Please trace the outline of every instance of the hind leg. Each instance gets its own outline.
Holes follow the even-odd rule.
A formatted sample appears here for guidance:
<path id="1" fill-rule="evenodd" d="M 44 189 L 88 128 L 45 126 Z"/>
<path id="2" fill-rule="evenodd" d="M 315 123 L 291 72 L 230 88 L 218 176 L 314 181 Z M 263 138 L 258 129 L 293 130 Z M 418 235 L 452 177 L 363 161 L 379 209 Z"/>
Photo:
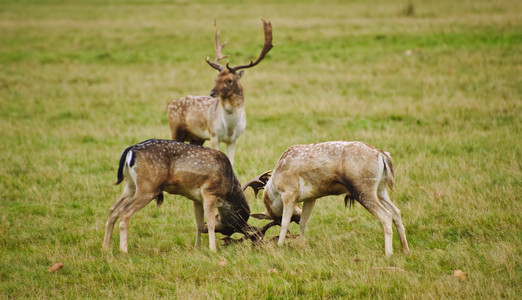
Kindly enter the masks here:
<path id="1" fill-rule="evenodd" d="M 203 205 L 200 203 L 194 201 L 194 206 L 195 218 L 197 233 L 196 239 L 195 246 L 198 247 L 200 246 L 201 236 L 204 224 L 204 212 Z"/>
<path id="2" fill-rule="evenodd" d="M 381 202 L 392 215 L 393 221 L 397 230 L 399 235 L 402 248 L 402 251 L 407 254 L 410 254 L 410 252 L 407 241 L 404 227 L 402 222 L 400 210 L 392 203 L 389 197 L 385 188 L 382 188 L 378 194 L 378 196 Z"/>
<path id="3" fill-rule="evenodd" d="M 110 239 L 111 241 L 114 226 L 117 220 L 120 215 L 122 205 L 129 199 L 132 197 L 135 192 L 135 188 L 126 183 L 126 185 L 123 192 L 119 199 L 110 209 L 108 220 L 106 224 L 106 230 L 104 240 L 102 246 L 103 250 L 108 250 L 110 245 Z"/>
<path id="4" fill-rule="evenodd" d="M 169 125 L 171 130 L 171 134 L 172 140 L 177 141 L 184 142 L 188 137 L 187 131 L 181 126 L 177 126 L 179 125 L 176 123 L 171 123 L 169 119 Z"/>
<path id="5" fill-rule="evenodd" d="M 392 237 L 393 233 L 392 228 L 392 216 L 390 212 L 383 206 L 375 193 L 371 192 L 369 193 L 361 193 L 358 199 L 360 203 L 364 207 L 373 215 L 380 221 L 383 227 L 384 234 L 385 254 L 387 256 L 393 255 L 392 241 Z"/>
<path id="6" fill-rule="evenodd" d="M 312 210 L 316 202 L 316 199 L 314 199 L 310 200 L 304 201 L 300 220 L 299 224 L 300 226 L 300 236 L 304 241 L 305 237 L 305 232 L 307 225 L 308 221 L 309 221 Z"/>
<path id="7" fill-rule="evenodd" d="M 127 202 L 121 214 L 121 221 L 119 225 L 120 233 L 120 251 L 127 253 L 128 251 L 128 224 L 131 216 L 136 212 L 143 208 L 157 196 L 157 193 L 141 193 L 138 188 L 137 192 L 132 199 L 128 202 Z"/>
<path id="8" fill-rule="evenodd" d="M 191 141 L 190 139 L 190 144 L 201 146 L 204 144 L 205 140 L 197 139 L 192 139 Z"/>

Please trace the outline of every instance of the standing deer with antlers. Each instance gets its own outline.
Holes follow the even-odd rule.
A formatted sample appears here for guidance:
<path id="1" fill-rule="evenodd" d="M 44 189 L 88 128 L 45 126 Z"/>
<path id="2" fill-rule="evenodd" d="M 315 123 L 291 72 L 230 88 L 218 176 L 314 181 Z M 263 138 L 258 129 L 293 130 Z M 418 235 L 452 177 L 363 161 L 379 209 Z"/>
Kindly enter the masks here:
<path id="1" fill-rule="evenodd" d="M 210 147 L 219 151 L 219 143 L 223 141 L 227 146 L 226 154 L 233 165 L 237 140 L 246 128 L 246 115 L 244 107 L 244 99 L 243 90 L 239 81 L 242 76 L 244 69 L 253 67 L 259 63 L 272 48 L 272 24 L 262 19 L 264 27 L 264 44 L 261 53 L 256 61 L 252 61 L 248 64 L 231 67 L 227 62 L 226 67 L 219 64 L 219 60 L 228 57 L 222 54 L 222 50 L 226 43 L 219 43 L 219 34 L 214 23 L 215 39 L 215 59 L 212 63 L 207 56 L 206 62 L 219 72 L 215 80 L 216 83 L 209 96 L 188 96 L 169 103 L 167 109 L 167 116 L 173 140 L 184 142 L 187 141 L 193 144 L 202 145 L 206 140 L 210 140 Z"/>
<path id="2" fill-rule="evenodd" d="M 391 202 L 386 190 L 386 186 L 393 188 L 394 173 L 391 158 L 388 153 L 362 142 L 337 141 L 307 145 L 298 145 L 288 148 L 277 163 L 272 176 L 267 180 L 268 173 L 263 173 L 264 180 L 252 180 L 244 188 L 251 185 L 256 192 L 264 186 L 263 198 L 267 211 L 262 214 L 251 214 L 254 218 L 280 220 L 281 228 L 278 244 L 283 245 L 289 224 L 293 220 L 300 220 L 300 236 L 304 237 L 305 230 L 313 208 L 317 199 L 325 196 L 346 194 L 345 203 L 356 200 L 380 221 L 384 229 L 385 255 L 389 256 L 393 253 L 392 244 L 392 222 L 394 223 L 399 235 L 403 252 L 409 253 L 404 227 L 402 223 L 400 210 Z M 303 202 L 302 210 L 295 205 L 299 202 Z"/>

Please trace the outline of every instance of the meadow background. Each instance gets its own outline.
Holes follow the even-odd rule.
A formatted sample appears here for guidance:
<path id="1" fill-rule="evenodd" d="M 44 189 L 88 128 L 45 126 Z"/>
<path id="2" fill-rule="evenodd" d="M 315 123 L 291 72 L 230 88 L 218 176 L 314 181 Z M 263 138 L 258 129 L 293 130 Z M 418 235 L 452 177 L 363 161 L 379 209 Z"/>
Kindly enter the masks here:
<path id="1" fill-rule="evenodd" d="M 522 1 L 387 1 L 383 0 L 363 1 L 21 1 L 0 1 L 0 299 L 25 298 L 251 298 L 387 298 L 522 298 L 522 268 L 521 173 L 522 111 Z M 275 46 L 264 61 L 243 76 L 248 124 L 237 148 L 235 170 L 241 183 L 273 167 L 287 146 L 332 140 L 362 140 L 392 153 L 397 180 L 391 198 L 401 210 L 412 254 L 403 255 L 394 229 L 394 256 L 385 259 L 381 224 L 358 204 L 345 210 L 342 196 L 319 199 L 307 230 L 307 241 L 288 240 L 285 247 L 253 247 L 248 243 L 218 248 L 217 254 L 209 251 L 206 234 L 201 247 L 196 250 L 192 202 L 177 196 L 167 196 L 162 208 L 152 204 L 133 216 L 129 228 L 129 255 L 118 251 L 119 234 L 116 229 L 109 253 L 100 250 L 108 211 L 123 189 L 112 185 L 122 149 L 149 138 L 170 138 L 165 112 L 167 102 L 189 94 L 209 95 L 216 72 L 203 62 L 206 56 L 213 56 L 213 22 L 216 18 L 232 65 L 242 64 L 257 56 L 262 46 L 261 16 L 273 22 Z M 265 210 L 250 190 L 247 195 L 253 211 Z M 49 274 L 46 270 L 55 262 L 65 263 L 63 269 Z M 466 273 L 465 281 L 451 275 L 457 268 Z M 277 236 L 279 228 L 272 228 L 268 235 Z"/>

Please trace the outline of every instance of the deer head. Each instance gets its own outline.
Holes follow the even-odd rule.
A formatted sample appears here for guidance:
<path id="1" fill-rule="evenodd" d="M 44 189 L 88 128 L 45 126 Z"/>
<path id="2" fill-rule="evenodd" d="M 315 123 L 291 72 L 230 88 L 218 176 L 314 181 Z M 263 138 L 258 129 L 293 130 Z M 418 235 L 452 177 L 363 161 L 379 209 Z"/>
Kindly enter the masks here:
<path id="1" fill-rule="evenodd" d="M 281 219 L 271 215 L 267 212 L 259 214 L 252 214 L 253 217 L 260 219 L 267 219 L 272 221 L 261 227 L 252 226 L 244 223 L 239 227 L 231 222 L 226 229 L 223 226 L 223 221 L 220 215 L 216 215 L 216 231 L 226 235 L 224 239 L 225 245 L 240 242 L 247 240 L 251 240 L 254 244 L 258 244 L 264 241 L 266 232 L 272 227 L 281 225 Z M 242 188 L 243 192 L 250 186 L 254 191 L 255 197 L 257 197 L 257 193 L 264 188 L 271 176 L 271 171 L 266 171 L 243 185 Z M 236 232 L 243 234 L 243 238 L 235 239 L 230 236 Z M 208 230 L 205 224 L 202 231 L 207 234 Z M 294 218 L 292 221 L 299 223 L 299 218 Z M 300 210 L 297 206 L 295 210 L 300 212 Z M 248 216 L 242 218 L 248 220 Z M 289 237 L 295 237 L 297 236 L 289 235 Z"/>
<path id="2" fill-rule="evenodd" d="M 216 21 L 214 24 L 214 36 L 215 58 L 213 62 L 210 61 L 208 56 L 205 61 L 213 68 L 219 71 L 218 75 L 216 78 L 216 84 L 211 93 L 212 97 L 228 98 L 238 94 L 242 96 L 242 90 L 239 81 L 243 74 L 242 69 L 250 68 L 253 67 L 259 63 L 273 47 L 272 42 L 272 27 L 271 23 L 263 19 L 262 18 L 264 29 L 265 38 L 264 41 L 264 45 L 260 54 L 256 61 L 251 60 L 249 64 L 234 66 L 236 67 L 231 67 L 227 61 L 226 68 L 219 63 L 220 60 L 229 57 L 221 52 L 223 48 L 228 42 L 220 43 L 219 38 L 219 33 L 216 27 Z"/>

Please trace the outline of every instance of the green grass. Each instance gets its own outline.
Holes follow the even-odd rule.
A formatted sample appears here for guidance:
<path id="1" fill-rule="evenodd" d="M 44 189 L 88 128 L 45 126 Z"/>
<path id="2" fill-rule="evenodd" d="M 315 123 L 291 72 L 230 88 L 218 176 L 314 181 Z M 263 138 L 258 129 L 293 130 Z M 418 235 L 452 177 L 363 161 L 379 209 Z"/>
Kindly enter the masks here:
<path id="1" fill-rule="evenodd" d="M 0 298 L 160 298 L 386 298 L 472 298 L 522 298 L 521 146 L 522 112 L 522 4 L 518 1 L 260 1 L 56 1 L 2 1 L 0 5 L 0 258 Z M 165 111 L 168 101 L 190 94 L 209 94 L 216 73 L 202 59 L 212 55 L 212 23 L 216 18 L 232 65 L 245 63 L 259 53 L 262 42 L 261 16 L 273 22 L 275 47 L 261 64 L 247 71 L 242 81 L 245 90 L 248 125 L 238 144 L 235 169 L 241 183 L 274 166 L 283 151 L 291 145 L 336 140 L 362 140 L 392 153 L 397 178 L 392 199 L 402 211 L 412 256 L 401 255 L 398 237 L 394 235 L 394 256 L 384 258 L 382 225 L 359 205 L 346 210 L 341 196 L 319 199 L 312 215 L 305 243 L 290 239 L 285 247 L 240 245 L 219 246 L 216 254 L 209 251 L 205 235 L 202 248 L 194 249 L 195 233 L 192 204 L 182 197 L 169 195 L 161 208 L 150 205 L 132 217 L 129 232 L 129 254 L 119 253 L 117 229 L 108 254 L 100 250 L 109 209 L 121 192 L 122 186 L 114 187 L 118 159 L 124 147 L 151 138 L 170 137 Z M 263 211 L 263 204 L 247 193 L 253 211 Z M 64 262 L 64 268 L 52 274 L 45 271 L 55 262 Z M 466 272 L 467 280 L 461 281 L 451 275 L 456 268 Z M 228 261 L 225 267 L 218 265 L 221 257 Z M 268 235 L 278 235 L 276 227 Z"/>

